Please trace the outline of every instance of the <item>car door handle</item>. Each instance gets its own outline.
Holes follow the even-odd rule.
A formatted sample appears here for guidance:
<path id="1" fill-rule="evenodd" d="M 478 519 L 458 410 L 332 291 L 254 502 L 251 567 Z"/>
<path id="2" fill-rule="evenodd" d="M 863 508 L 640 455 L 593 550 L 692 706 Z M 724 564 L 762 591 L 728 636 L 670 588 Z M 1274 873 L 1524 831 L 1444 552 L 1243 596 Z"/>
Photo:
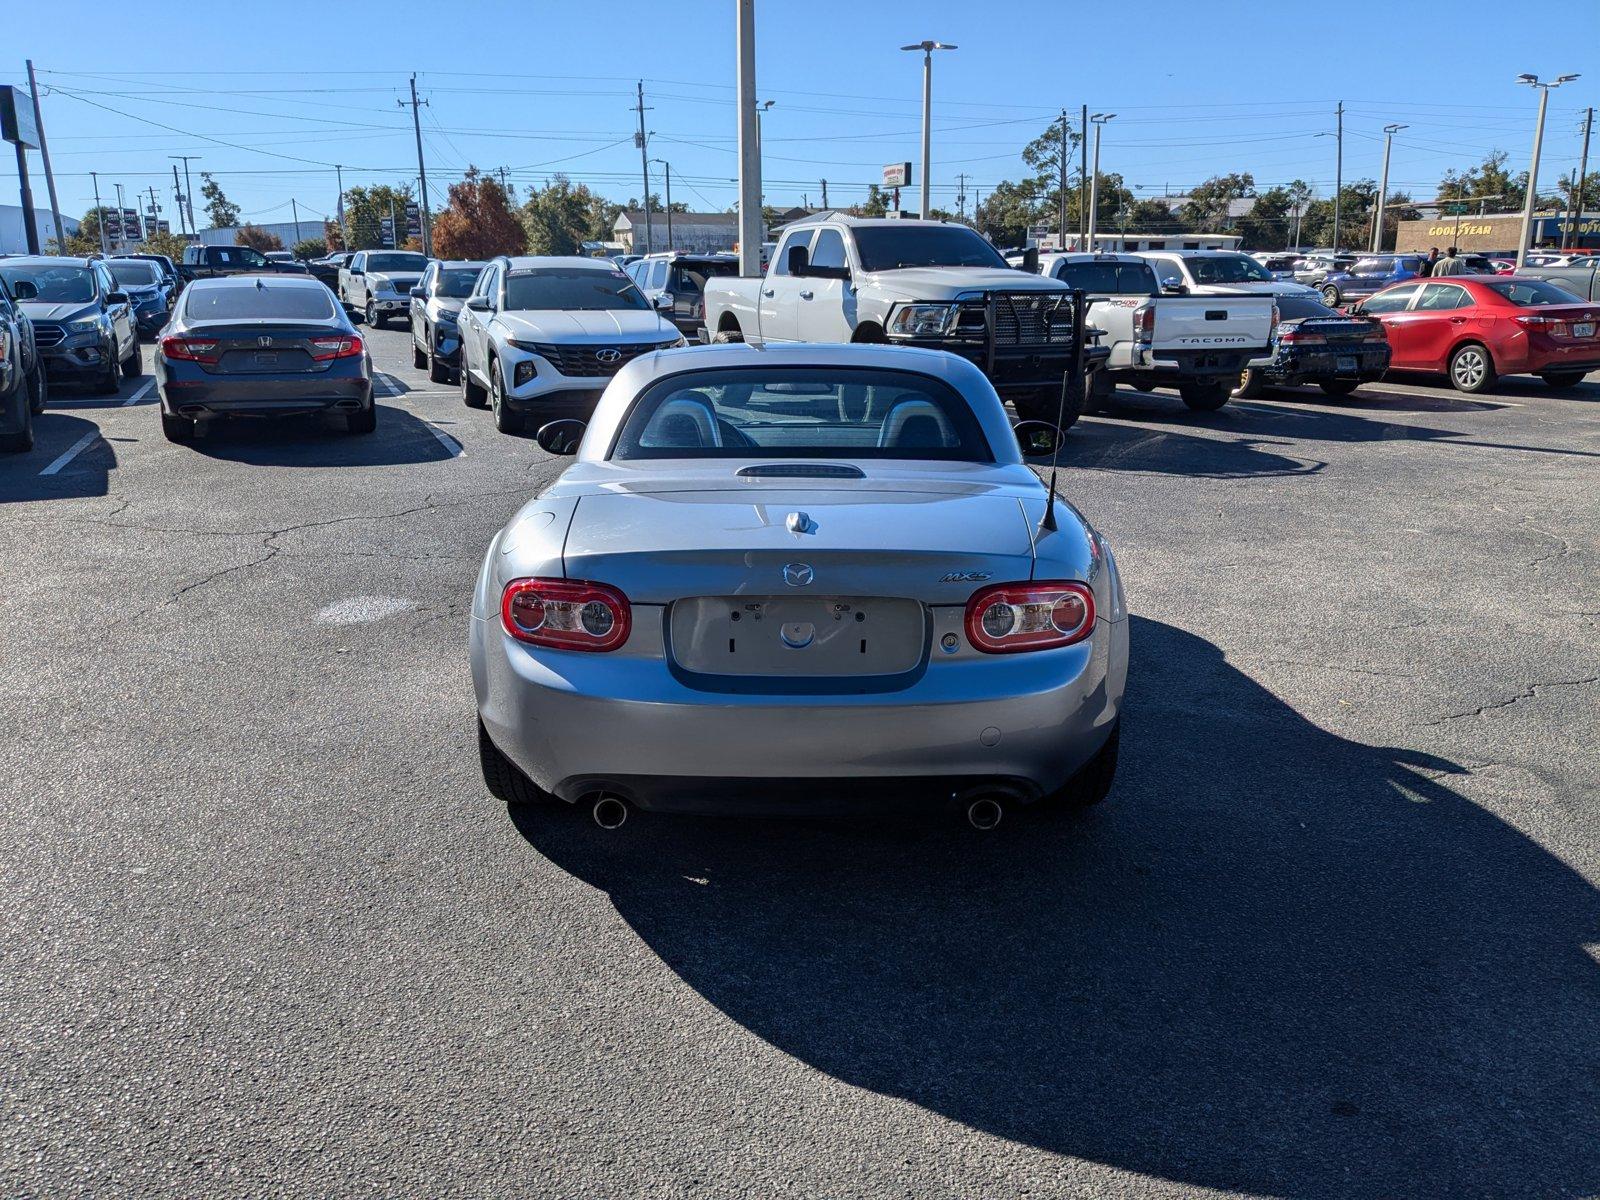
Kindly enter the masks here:
<path id="1" fill-rule="evenodd" d="M 1466 318 L 1462 317 L 1450 317 L 1450 323 L 1455 324 L 1462 324 L 1466 323 Z"/>
<path id="2" fill-rule="evenodd" d="M 761 294 L 767 297 L 773 297 L 775 293 L 774 289 L 763 289 Z"/>
<path id="3" fill-rule="evenodd" d="M 799 297 L 804 300 L 810 300 L 814 298 L 814 293 L 809 290 L 803 290 L 799 292 Z"/>

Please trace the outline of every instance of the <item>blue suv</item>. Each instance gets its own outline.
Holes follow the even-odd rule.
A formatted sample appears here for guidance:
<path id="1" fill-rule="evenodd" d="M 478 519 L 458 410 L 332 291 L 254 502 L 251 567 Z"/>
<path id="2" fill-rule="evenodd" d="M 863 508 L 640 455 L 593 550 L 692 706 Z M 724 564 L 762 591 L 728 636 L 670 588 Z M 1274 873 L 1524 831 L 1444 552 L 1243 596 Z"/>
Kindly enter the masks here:
<path id="1" fill-rule="evenodd" d="M 1417 277 L 1421 274 L 1423 256 L 1410 254 L 1370 255 L 1357 260 L 1344 270 L 1331 273 L 1317 286 L 1325 303 L 1332 307 L 1367 298 L 1391 284 Z"/>

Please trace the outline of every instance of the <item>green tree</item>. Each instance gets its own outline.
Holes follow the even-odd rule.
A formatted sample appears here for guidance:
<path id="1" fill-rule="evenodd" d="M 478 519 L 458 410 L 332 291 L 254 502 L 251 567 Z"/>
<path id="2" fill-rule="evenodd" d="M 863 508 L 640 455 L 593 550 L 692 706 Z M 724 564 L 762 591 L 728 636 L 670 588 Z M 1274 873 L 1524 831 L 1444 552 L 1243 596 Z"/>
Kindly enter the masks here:
<path id="1" fill-rule="evenodd" d="M 667 209 L 659 193 L 650 192 L 650 205 L 652 213 L 664 213 Z M 625 207 L 629 210 L 638 211 L 643 211 L 643 202 L 637 197 L 630 197 Z M 670 207 L 673 214 L 690 212 L 687 204 L 680 201 L 674 201 Z"/>
<path id="2" fill-rule="evenodd" d="M 137 248 L 139 252 L 165 255 L 176 263 L 181 263 L 184 249 L 189 243 L 186 238 L 176 233 L 159 231 L 146 237 Z"/>
<path id="3" fill-rule="evenodd" d="M 544 255 L 569 255 L 582 253 L 581 242 L 591 239 L 591 226 L 597 212 L 593 195 L 585 185 L 574 186 L 564 175 L 554 175 L 544 189 L 533 188 L 518 214 L 526 235 L 528 253 Z M 603 240 L 611 240 L 609 230 Z"/>
<path id="4" fill-rule="evenodd" d="M 1254 180 L 1250 172 L 1212 176 L 1191 190 L 1182 210 L 1182 218 L 1193 231 L 1205 233 L 1222 233 L 1230 228 L 1229 205 L 1235 200 L 1246 198 L 1254 195 Z"/>
<path id="5" fill-rule="evenodd" d="M 869 184 L 866 202 L 853 207 L 850 211 L 857 216 L 871 218 L 883 218 L 889 210 L 889 196 L 877 184 Z"/>
<path id="6" fill-rule="evenodd" d="M 383 246 L 381 222 L 393 216 L 399 223 L 400 241 L 405 242 L 406 206 L 416 199 L 409 184 L 397 187 L 381 184 L 367 187 L 355 186 L 348 188 L 344 194 L 348 243 L 346 249 L 355 250 L 379 248 Z"/>
<path id="7" fill-rule="evenodd" d="M 1376 183 L 1367 178 L 1348 184 L 1340 191 L 1339 220 L 1339 250 L 1370 245 L 1371 230 L 1370 215 L 1376 196 Z M 1333 246 L 1334 202 L 1330 198 L 1310 202 L 1305 208 L 1301 222 L 1301 244 L 1311 246 Z"/>
<path id="8" fill-rule="evenodd" d="M 1242 247 L 1248 249 L 1273 249 L 1287 245 L 1292 234 L 1292 196 L 1287 188 L 1275 187 L 1257 194 L 1251 210 L 1235 222 L 1235 231 L 1243 237 Z"/>
<path id="9" fill-rule="evenodd" d="M 291 250 L 297 260 L 305 261 L 326 256 L 329 250 L 325 239 L 317 238 L 312 238 L 298 241 Z"/>
<path id="10" fill-rule="evenodd" d="M 1065 157 L 1065 167 L 1068 231 L 1074 230 L 1081 222 L 1081 200 L 1078 184 L 1081 156 L 1076 152 L 1082 141 L 1081 131 L 1073 130 L 1066 116 L 1055 118 L 1046 129 L 1023 148 L 1021 158 L 1033 173 L 1027 182 L 1035 199 L 1035 224 L 1045 220 L 1057 225 L 1061 200 L 1063 153 Z M 1062 136 L 1065 127 L 1066 143 L 1063 151 Z"/>
<path id="11" fill-rule="evenodd" d="M 475 167 L 469 167 L 462 181 L 449 187 L 448 205 L 433 222 L 433 245 L 438 258 L 476 260 L 522 253 L 528 244 L 525 228 L 511 208 L 508 195 L 494 175 L 481 175 Z"/>
<path id="12" fill-rule="evenodd" d="M 247 223 L 239 228 L 235 235 L 235 243 L 240 246 L 246 246 L 262 252 L 283 250 L 284 246 L 281 238 L 255 225 Z"/>
<path id="13" fill-rule="evenodd" d="M 209 172 L 201 172 L 202 181 L 201 194 L 205 201 L 205 209 L 210 222 L 210 228 L 228 228 L 237 225 L 241 211 L 240 207 L 227 199 L 220 186 Z"/>
<path id="14" fill-rule="evenodd" d="M 1033 179 L 1015 183 L 1008 180 L 994 186 L 978 207 L 975 217 L 977 228 L 998 246 L 1014 246 L 1024 244 L 1029 226 L 1040 222 L 1041 218 L 1049 211 L 1041 201 Z"/>
<path id="15" fill-rule="evenodd" d="M 100 236 L 101 221 L 99 210 L 89 209 L 80 220 L 78 233 L 67 235 L 64 246 L 58 247 L 56 239 L 49 239 L 45 248 L 47 253 L 56 253 L 72 256 L 85 256 L 99 253 L 101 249 Z"/>

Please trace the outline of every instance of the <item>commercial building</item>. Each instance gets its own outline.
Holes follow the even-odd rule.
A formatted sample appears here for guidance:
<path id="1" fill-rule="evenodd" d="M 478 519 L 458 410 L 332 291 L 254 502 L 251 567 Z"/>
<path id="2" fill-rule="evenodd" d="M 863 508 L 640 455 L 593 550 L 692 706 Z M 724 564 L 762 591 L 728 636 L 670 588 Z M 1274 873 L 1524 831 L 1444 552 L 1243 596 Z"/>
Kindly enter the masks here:
<path id="1" fill-rule="evenodd" d="M 651 212 L 648 224 L 650 235 L 647 246 L 646 232 L 647 224 L 645 213 L 641 210 L 620 212 L 614 223 L 614 240 L 626 248 L 626 252 L 639 254 L 669 250 L 703 253 L 732 250 L 738 241 L 738 216 L 734 213 L 672 213 L 671 218 L 671 240 L 669 245 L 667 233 L 667 215 L 662 212 Z"/>
<path id="2" fill-rule="evenodd" d="M 277 237 L 286 249 L 292 249 L 296 243 L 303 240 L 324 237 L 324 221 L 321 216 L 306 213 L 298 223 L 293 221 L 253 224 L 255 228 Z M 214 246 L 231 246 L 239 244 L 237 240 L 238 227 L 219 227 L 199 230 L 198 235 L 199 244 Z"/>
<path id="3" fill-rule="evenodd" d="M 1399 222 L 1395 248 L 1397 252 L 1425 251 L 1436 246 L 1442 249 L 1452 244 L 1469 252 L 1514 251 L 1519 244 L 1522 230 L 1522 213 L 1442 215 Z M 1534 216 L 1531 247 L 1556 248 L 1561 245 L 1562 232 L 1568 221 L 1566 215 Z M 1573 248 L 1600 249 L 1600 213 L 1584 213 L 1574 223 Z"/>
<path id="4" fill-rule="evenodd" d="M 19 205 L 0 205 L 0 254 L 24 254 L 28 252 L 27 236 L 24 221 L 24 209 Z M 57 232 L 50 210 L 35 207 L 36 224 L 41 252 L 48 252 L 50 242 L 56 239 Z M 76 234 L 80 224 L 79 220 L 63 215 L 62 220 L 67 237 Z"/>

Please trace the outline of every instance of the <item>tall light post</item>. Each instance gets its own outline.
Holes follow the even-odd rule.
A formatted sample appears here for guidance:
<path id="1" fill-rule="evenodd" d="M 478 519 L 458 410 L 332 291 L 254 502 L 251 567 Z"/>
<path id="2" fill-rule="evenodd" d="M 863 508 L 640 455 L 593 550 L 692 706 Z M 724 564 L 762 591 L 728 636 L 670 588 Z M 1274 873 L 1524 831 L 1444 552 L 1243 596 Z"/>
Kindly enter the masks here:
<path id="1" fill-rule="evenodd" d="M 1116 114 L 1095 113 L 1088 118 L 1094 126 L 1093 168 L 1090 183 L 1086 244 L 1083 248 L 1085 252 L 1093 253 L 1097 219 L 1097 197 L 1101 135 L 1104 124 L 1115 118 Z"/>
<path id="2" fill-rule="evenodd" d="M 1532 231 L 1532 216 L 1536 201 L 1540 158 L 1549 91 L 1580 77 L 1576 74 L 1563 75 L 1548 83 L 1541 82 L 1535 75 L 1525 73 L 1517 76 L 1517 82 L 1537 89 L 1540 93 L 1540 100 L 1527 183 L 1522 223 L 1516 262 L 1516 267 L 1519 271 L 1524 267 Z"/>
<path id="3" fill-rule="evenodd" d="M 660 158 L 654 158 L 650 160 L 664 166 L 665 172 L 665 204 L 667 249 L 670 253 L 674 248 L 672 225 L 671 175 L 670 162 Z"/>
<path id="4" fill-rule="evenodd" d="M 755 61 L 755 0 L 736 0 L 737 91 L 738 95 L 737 124 L 739 155 L 739 238 L 740 274 L 747 277 L 759 275 L 762 235 L 761 204 L 761 160 L 758 146 Z"/>
<path id="5" fill-rule="evenodd" d="M 1383 216 L 1386 199 L 1387 182 L 1389 174 L 1391 147 L 1393 134 L 1410 126 L 1403 124 L 1389 124 L 1384 127 L 1385 138 L 1383 163 L 1375 213 L 1373 231 L 1370 250 L 1374 254 L 1380 253 L 1383 227 Z"/>
<path id="6" fill-rule="evenodd" d="M 934 50 L 956 50 L 958 46 L 928 40 L 900 47 L 904 51 L 920 51 L 924 54 L 923 75 L 923 99 L 921 160 L 920 217 L 927 220 L 930 214 L 931 92 L 931 57 Z"/>

